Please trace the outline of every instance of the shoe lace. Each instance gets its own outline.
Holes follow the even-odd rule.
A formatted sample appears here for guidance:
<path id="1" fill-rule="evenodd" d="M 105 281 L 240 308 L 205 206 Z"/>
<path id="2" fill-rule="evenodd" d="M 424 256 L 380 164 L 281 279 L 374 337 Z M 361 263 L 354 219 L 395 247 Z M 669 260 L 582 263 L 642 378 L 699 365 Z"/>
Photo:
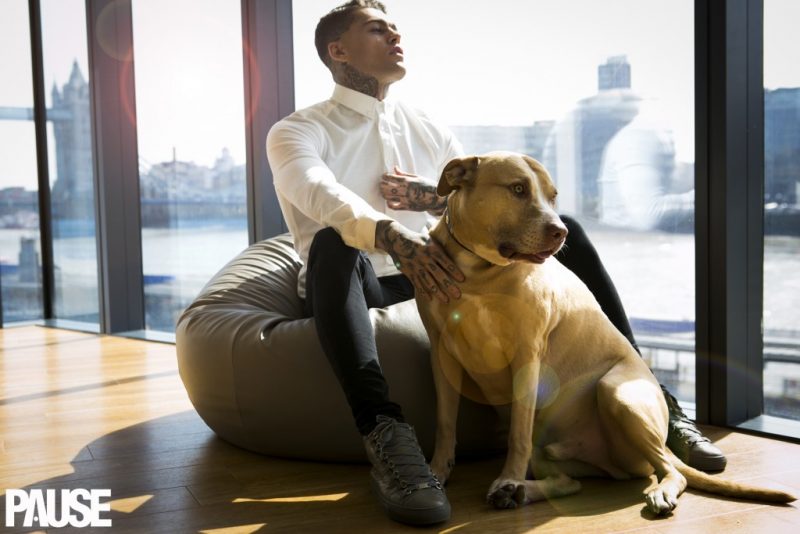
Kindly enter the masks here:
<path id="1" fill-rule="evenodd" d="M 682 410 L 676 398 L 672 395 L 662 386 L 662 390 L 669 410 L 670 430 L 677 438 L 690 445 L 698 442 L 711 441 L 702 435 L 693 422 Z"/>
<path id="2" fill-rule="evenodd" d="M 409 425 L 396 422 L 381 432 L 375 433 L 373 441 L 378 458 L 387 466 L 398 485 L 407 496 L 415 491 L 427 488 L 443 489 L 441 485 L 430 469 L 419 446 L 413 428 Z M 383 434 L 391 428 L 392 436 L 388 441 L 383 441 Z"/>

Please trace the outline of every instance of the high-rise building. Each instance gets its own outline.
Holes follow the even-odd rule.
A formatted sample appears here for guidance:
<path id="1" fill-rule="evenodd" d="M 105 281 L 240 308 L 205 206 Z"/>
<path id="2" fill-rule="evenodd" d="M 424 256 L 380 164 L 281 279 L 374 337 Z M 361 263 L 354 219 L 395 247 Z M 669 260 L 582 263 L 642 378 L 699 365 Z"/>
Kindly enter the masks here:
<path id="1" fill-rule="evenodd" d="M 603 91 L 613 89 L 631 89 L 631 68 L 625 55 L 608 57 L 606 64 L 598 66 L 598 91 Z"/>
<path id="2" fill-rule="evenodd" d="M 765 233 L 770 234 L 798 235 L 800 231 L 800 148 L 800 88 L 783 88 L 774 90 L 765 90 L 764 99 L 764 126 L 765 174 L 764 178 L 765 206 Z"/>
<path id="3" fill-rule="evenodd" d="M 594 218 L 600 218 L 600 194 L 598 180 L 603 155 L 607 142 L 639 113 L 642 98 L 630 89 L 630 67 L 624 55 L 611 58 L 598 69 L 598 93 L 580 101 L 572 111 L 556 123 L 546 143 L 544 153 L 544 163 L 556 180 L 559 190 L 559 208 L 566 213 Z"/>
<path id="4" fill-rule="evenodd" d="M 800 88 L 786 88 L 765 91 L 764 127 L 765 145 L 765 202 L 783 205 L 797 205 L 800 186 L 800 119 Z"/>

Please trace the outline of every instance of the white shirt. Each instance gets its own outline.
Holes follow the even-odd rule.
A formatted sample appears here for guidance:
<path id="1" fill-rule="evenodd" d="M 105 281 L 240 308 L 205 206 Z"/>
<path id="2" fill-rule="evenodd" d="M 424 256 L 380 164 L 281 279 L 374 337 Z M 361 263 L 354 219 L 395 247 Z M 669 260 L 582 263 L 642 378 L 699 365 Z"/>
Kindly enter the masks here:
<path id="1" fill-rule="evenodd" d="M 379 188 L 382 175 L 397 166 L 403 171 L 422 176 L 436 181 L 447 162 L 463 153 L 461 146 L 449 130 L 433 122 L 424 114 L 401 103 L 387 99 L 382 101 L 337 84 L 330 99 L 296 112 L 273 125 L 267 137 L 267 153 L 280 206 L 294 241 L 295 248 L 305 264 L 314 235 L 326 226 L 335 228 L 347 245 L 367 252 L 376 274 L 382 276 L 398 273 L 390 256 L 375 250 L 375 226 L 379 220 L 394 219 L 413 231 L 424 232 L 435 219 L 425 212 L 397 211 L 388 208 Z M 298 280 L 298 294 L 305 296 L 305 265 Z"/>

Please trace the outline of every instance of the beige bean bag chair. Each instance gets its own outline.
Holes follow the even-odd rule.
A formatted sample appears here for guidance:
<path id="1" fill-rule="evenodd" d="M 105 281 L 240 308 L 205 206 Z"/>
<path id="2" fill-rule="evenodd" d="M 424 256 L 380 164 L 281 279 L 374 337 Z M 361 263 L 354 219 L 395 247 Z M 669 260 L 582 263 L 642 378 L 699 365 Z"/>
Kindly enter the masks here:
<path id="1" fill-rule="evenodd" d="M 313 319 L 303 317 L 303 302 L 295 293 L 300 262 L 288 233 L 251 245 L 216 274 L 177 321 L 176 340 L 180 375 L 198 415 L 223 439 L 244 448 L 269 455 L 314 460 L 339 461 L 364 461 L 365 457 L 362 442 L 339 384 L 318 342 Z M 416 429 L 422 448 L 430 459 L 435 435 L 435 392 L 430 368 L 428 339 L 413 300 L 382 309 L 370 310 L 381 362 L 393 400 L 402 406 L 406 418 Z M 458 428 L 458 450 L 460 457 L 481 456 L 501 451 L 506 447 L 507 418 L 491 407 L 462 399 Z"/>

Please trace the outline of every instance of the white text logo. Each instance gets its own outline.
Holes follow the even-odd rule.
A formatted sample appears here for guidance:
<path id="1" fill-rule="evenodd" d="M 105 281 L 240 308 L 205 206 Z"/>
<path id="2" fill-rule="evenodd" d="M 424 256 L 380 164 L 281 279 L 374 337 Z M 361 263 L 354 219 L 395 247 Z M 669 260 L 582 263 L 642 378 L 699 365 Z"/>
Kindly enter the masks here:
<path id="1" fill-rule="evenodd" d="M 24 517 L 21 526 L 28 528 L 34 526 L 42 528 L 52 527 L 59 528 L 69 525 L 73 527 L 111 527 L 111 519 L 100 519 L 100 513 L 110 511 L 110 502 L 100 503 L 101 497 L 110 497 L 111 491 L 107 489 L 85 490 L 87 489 L 62 490 L 46 489 L 32 489 L 28 491 L 16 489 L 8 489 L 6 493 L 6 527 L 15 527 L 15 515 L 24 511 Z"/>

